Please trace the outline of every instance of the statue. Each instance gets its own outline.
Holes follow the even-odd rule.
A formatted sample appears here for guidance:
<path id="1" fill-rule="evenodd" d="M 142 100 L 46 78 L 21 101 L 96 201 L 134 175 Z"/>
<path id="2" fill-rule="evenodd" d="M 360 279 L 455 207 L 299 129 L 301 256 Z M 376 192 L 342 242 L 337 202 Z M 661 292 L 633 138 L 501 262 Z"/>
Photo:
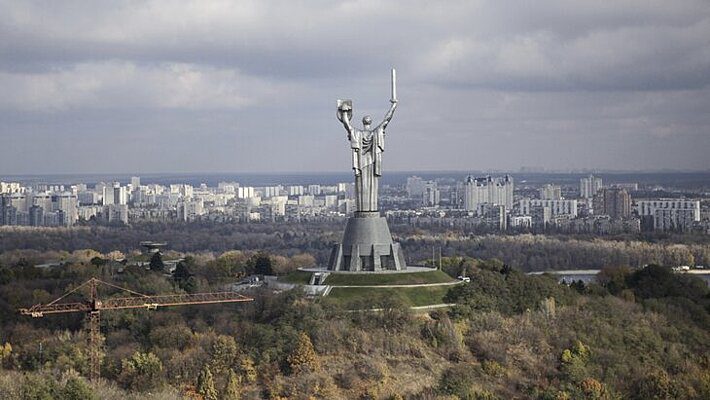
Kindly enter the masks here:
<path id="1" fill-rule="evenodd" d="M 405 259 L 399 243 L 393 241 L 386 218 L 381 216 L 378 209 L 378 189 L 379 179 L 382 174 L 382 155 L 384 148 L 385 130 L 393 115 L 397 105 L 395 69 L 392 69 L 391 94 L 391 105 L 382 122 L 373 128 L 370 116 L 363 117 L 363 130 L 355 129 L 351 123 L 353 115 L 352 100 L 337 100 L 337 117 L 346 129 L 352 153 L 352 165 L 355 177 L 355 189 L 357 212 L 347 220 L 342 242 L 334 245 L 328 264 L 328 270 L 333 271 L 364 272 L 364 271 L 379 272 L 389 270 L 401 271 L 407 268 Z"/>
<path id="2" fill-rule="evenodd" d="M 355 180 L 356 211 L 365 212 L 378 212 L 378 192 L 379 178 L 382 174 L 382 155 L 384 148 L 385 130 L 392 117 L 397 106 L 396 91 L 396 71 L 392 68 L 391 77 L 391 105 L 382 122 L 372 129 L 372 118 L 368 115 L 363 118 L 363 130 L 354 129 L 351 123 L 353 113 L 351 100 L 337 100 L 337 118 L 342 123 L 346 130 L 352 153 L 352 162 Z"/>

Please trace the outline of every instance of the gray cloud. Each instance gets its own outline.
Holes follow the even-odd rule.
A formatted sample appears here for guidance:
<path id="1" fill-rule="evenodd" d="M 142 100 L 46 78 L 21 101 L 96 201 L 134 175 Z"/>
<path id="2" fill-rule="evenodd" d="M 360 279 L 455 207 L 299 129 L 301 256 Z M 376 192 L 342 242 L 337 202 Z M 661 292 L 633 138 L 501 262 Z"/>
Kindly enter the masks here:
<path id="1" fill-rule="evenodd" d="M 347 170 L 347 152 L 341 130 L 334 118 L 334 99 L 346 97 L 355 99 L 356 113 L 381 115 L 387 106 L 389 66 L 397 65 L 402 103 L 388 135 L 387 169 L 515 169 L 525 164 L 555 168 L 707 168 L 704 158 L 710 148 L 710 41 L 710 4 L 706 1 L 645 1 L 601 2 L 542 1 L 519 4 L 489 1 L 428 2 L 333 1 L 295 2 L 259 1 L 231 2 L 83 2 L 0 2 L 0 144 L 0 171 L 7 173 L 147 171 L 208 171 Z"/>

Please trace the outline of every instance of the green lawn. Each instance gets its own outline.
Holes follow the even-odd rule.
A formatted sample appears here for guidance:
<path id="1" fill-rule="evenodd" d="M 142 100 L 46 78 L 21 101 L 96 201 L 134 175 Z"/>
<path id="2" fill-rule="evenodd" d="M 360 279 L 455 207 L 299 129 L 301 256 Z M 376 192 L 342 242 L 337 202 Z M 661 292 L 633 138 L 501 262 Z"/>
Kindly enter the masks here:
<path id="1" fill-rule="evenodd" d="M 340 288 L 334 287 L 327 297 L 330 299 L 347 304 L 358 300 L 375 299 L 385 296 L 395 296 L 399 298 L 406 304 L 412 306 L 420 306 L 444 303 L 443 297 L 452 286 L 436 286 L 432 287 L 396 288 Z"/>
<path id="2" fill-rule="evenodd" d="M 381 285 L 389 285 L 400 284 L 404 285 L 411 284 L 443 283 L 452 281 L 453 280 L 450 276 L 443 272 L 438 270 L 421 272 L 411 273 L 371 274 L 364 274 L 341 273 L 330 274 L 325 280 L 325 284 L 330 285 L 351 285 L 358 286 Z"/>
<path id="3" fill-rule="evenodd" d="M 283 282 L 297 284 L 308 284 L 313 273 L 309 272 L 296 270 L 284 276 L 279 277 L 278 281 Z"/>

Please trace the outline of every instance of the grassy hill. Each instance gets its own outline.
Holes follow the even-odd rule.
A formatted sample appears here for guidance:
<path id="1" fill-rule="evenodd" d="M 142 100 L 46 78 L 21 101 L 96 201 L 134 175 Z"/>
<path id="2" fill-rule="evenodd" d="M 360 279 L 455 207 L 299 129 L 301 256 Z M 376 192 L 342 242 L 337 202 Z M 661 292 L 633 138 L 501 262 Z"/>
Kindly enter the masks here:
<path id="1" fill-rule="evenodd" d="M 437 270 L 429 271 L 411 273 L 371 274 L 334 273 L 328 276 L 325 281 L 325 284 L 335 286 L 341 285 L 356 286 L 389 285 L 429 284 L 451 282 L 453 279 L 444 272 Z"/>
<path id="2" fill-rule="evenodd" d="M 424 306 L 444 303 L 443 298 L 452 286 L 433 286 L 431 287 L 391 288 L 376 288 L 368 287 L 360 288 L 354 287 L 340 288 L 336 287 L 332 289 L 327 298 L 346 304 L 389 296 L 399 299 L 404 304 L 410 306 Z"/>

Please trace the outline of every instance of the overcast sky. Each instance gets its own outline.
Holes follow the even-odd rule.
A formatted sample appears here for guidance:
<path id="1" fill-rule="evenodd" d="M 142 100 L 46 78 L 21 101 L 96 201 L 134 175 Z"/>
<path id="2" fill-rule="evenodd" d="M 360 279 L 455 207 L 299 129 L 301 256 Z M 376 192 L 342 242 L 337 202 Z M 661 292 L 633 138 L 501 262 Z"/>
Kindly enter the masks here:
<path id="1" fill-rule="evenodd" d="M 139 172 L 215 172 L 348 171 L 351 163 L 345 132 L 335 117 L 336 98 L 352 98 L 357 124 L 366 113 L 379 120 L 389 107 L 389 68 L 397 67 L 399 107 L 388 129 L 384 166 L 385 170 L 516 170 L 521 167 L 632 169 L 708 169 L 710 149 L 710 0 L 518 1 L 243 1 L 150 1 L 146 2 L 56 1 L 0 1 L 0 174 Z"/>

